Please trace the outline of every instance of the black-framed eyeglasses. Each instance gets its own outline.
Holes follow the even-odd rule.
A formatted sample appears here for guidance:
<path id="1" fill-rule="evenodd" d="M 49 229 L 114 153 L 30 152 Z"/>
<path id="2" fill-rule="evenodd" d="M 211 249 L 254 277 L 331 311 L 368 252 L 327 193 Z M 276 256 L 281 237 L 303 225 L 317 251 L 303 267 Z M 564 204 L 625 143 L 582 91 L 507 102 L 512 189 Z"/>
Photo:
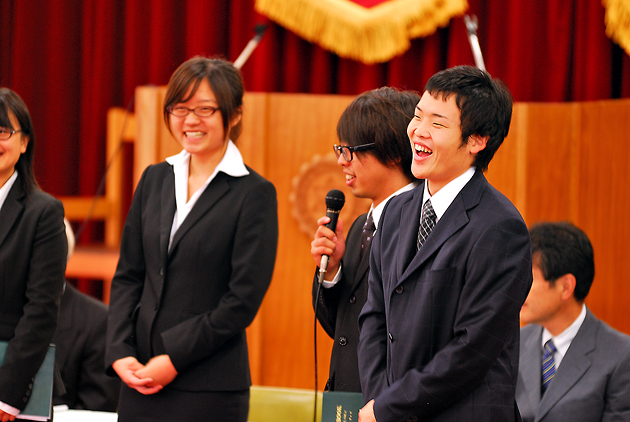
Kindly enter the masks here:
<path id="1" fill-rule="evenodd" d="M 10 139 L 12 135 L 18 132 L 21 132 L 21 129 L 10 131 L 5 128 L 0 128 L 0 140 L 6 140 Z"/>
<path id="2" fill-rule="evenodd" d="M 350 162 L 353 158 L 353 152 L 361 151 L 366 150 L 372 149 L 375 147 L 375 143 L 366 144 L 355 146 L 332 145 L 336 156 L 338 159 L 342 154 L 346 161 Z"/>
<path id="3" fill-rule="evenodd" d="M 188 108 L 183 106 L 172 106 L 167 108 L 167 111 L 171 114 L 178 117 L 184 117 L 188 115 L 191 111 L 195 114 L 200 117 L 209 117 L 213 115 L 219 108 L 211 106 L 200 106 L 193 109 Z"/>

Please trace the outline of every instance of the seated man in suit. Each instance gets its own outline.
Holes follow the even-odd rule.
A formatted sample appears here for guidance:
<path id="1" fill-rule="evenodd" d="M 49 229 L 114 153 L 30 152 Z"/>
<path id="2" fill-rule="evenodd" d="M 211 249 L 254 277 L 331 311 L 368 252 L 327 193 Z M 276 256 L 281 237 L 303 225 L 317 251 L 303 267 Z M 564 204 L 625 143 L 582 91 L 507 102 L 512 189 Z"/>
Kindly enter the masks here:
<path id="1" fill-rule="evenodd" d="M 521 321 L 526 324 L 521 330 L 519 374 L 516 393 L 517 401 L 524 422 L 543 421 L 555 422 L 562 421 L 630 421 L 630 337 L 615 330 L 596 318 L 583 303 L 594 278 L 594 261 L 592 247 L 586 233 L 568 222 L 557 223 L 543 223 L 533 226 L 530 231 L 533 257 L 533 282 L 531 290 L 521 311 Z"/>
<path id="2" fill-rule="evenodd" d="M 359 373 L 365 405 L 359 413 L 359 422 L 437 421 L 512 422 L 519 419 L 514 395 L 518 366 L 519 312 L 531 285 L 531 253 L 527 226 L 512 203 L 488 183 L 483 174 L 508 132 L 512 113 L 512 97 L 504 85 L 484 71 L 468 66 L 460 66 L 439 72 L 429 79 L 407 130 L 413 152 L 412 172 L 421 182 L 417 188 L 390 199 L 382 213 L 379 228 L 372 242 L 367 301 L 359 316 L 360 337 L 358 351 Z"/>
<path id="3" fill-rule="evenodd" d="M 52 341 L 56 346 L 55 360 L 64 384 L 65 394 L 59 396 L 60 388 L 54 388 L 53 405 L 66 405 L 72 409 L 79 409 L 116 412 L 121 383 L 120 379 L 107 376 L 105 372 L 105 339 L 107 323 L 107 305 L 77 290 L 67 282 L 61 300 L 57 329 Z M 73 253 L 75 240 L 70 225 L 66 220 L 66 233 L 68 237 L 68 258 Z"/>

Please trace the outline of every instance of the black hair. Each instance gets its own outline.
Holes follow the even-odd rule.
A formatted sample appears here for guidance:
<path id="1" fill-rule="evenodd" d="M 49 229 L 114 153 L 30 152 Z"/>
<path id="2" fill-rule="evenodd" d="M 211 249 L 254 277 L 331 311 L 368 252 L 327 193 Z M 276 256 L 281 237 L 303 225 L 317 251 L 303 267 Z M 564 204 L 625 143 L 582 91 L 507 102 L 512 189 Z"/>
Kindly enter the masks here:
<path id="1" fill-rule="evenodd" d="M 350 146 L 357 146 L 372 143 L 376 143 L 375 148 L 368 150 L 356 152 L 353 154 L 372 154 L 383 164 L 387 166 L 398 165 L 403 171 L 409 180 L 416 180 L 411 171 L 412 154 L 411 145 L 407 133 L 407 127 L 414 114 L 415 108 L 420 99 L 419 93 L 412 91 L 403 91 L 390 87 L 383 87 L 362 93 L 353 100 L 344 111 L 337 125 L 337 134 L 340 141 L 346 143 Z"/>
<path id="2" fill-rule="evenodd" d="M 591 243 L 587 235 L 580 229 L 569 222 L 544 222 L 535 225 L 530 229 L 530 233 L 533 261 L 540 269 L 545 280 L 553 285 L 557 279 L 567 274 L 572 274 L 576 280 L 576 286 L 574 292 L 574 296 L 577 301 L 583 301 L 587 295 L 593 282 L 595 272 L 594 265 L 594 255 Z"/>
<path id="3" fill-rule="evenodd" d="M 471 66 L 457 66 L 437 73 L 430 78 L 425 87 L 425 91 L 427 91 L 436 99 L 440 94 L 445 101 L 453 93 L 461 115 L 462 146 L 468 143 L 469 136 L 476 135 L 483 137 L 488 136 L 487 146 L 475 155 L 474 167 L 485 172 L 491 160 L 508 133 L 511 120 L 513 99 L 511 94 L 503 82 L 493 78 L 486 72 Z"/>

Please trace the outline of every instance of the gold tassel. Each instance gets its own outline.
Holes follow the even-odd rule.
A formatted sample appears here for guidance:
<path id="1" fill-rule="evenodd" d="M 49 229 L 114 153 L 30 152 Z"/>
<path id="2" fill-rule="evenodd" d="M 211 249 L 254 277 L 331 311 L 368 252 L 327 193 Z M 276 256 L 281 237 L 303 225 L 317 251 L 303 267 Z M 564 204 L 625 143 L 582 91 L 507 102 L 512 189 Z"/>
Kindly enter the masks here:
<path id="1" fill-rule="evenodd" d="M 630 56 L 630 3 L 626 0 L 601 0 L 605 8 L 605 15 L 606 35 L 616 43 L 619 44 Z"/>
<path id="2" fill-rule="evenodd" d="M 365 8 L 349 0 L 256 0 L 255 5 L 256 11 L 270 18 L 310 42 L 315 43 L 341 57 L 357 60 L 369 64 L 388 61 L 395 56 L 404 53 L 410 46 L 410 39 L 429 35 L 435 32 L 438 27 L 446 26 L 452 17 L 463 14 L 468 7 L 467 0 L 389 0 L 371 8 Z"/>

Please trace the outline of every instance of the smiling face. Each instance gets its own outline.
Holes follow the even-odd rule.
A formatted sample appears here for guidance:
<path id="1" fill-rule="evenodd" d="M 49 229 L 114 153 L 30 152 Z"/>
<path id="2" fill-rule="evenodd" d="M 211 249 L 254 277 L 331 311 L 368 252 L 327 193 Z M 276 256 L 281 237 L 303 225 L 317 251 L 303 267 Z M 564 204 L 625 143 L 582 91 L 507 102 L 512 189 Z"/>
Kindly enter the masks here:
<path id="1" fill-rule="evenodd" d="M 192 155 L 202 158 L 221 158 L 227 145 L 227 135 L 223 126 L 223 117 L 221 111 L 217 111 L 209 117 L 200 117 L 191 111 L 184 117 L 170 115 L 170 125 L 172 134 L 181 146 Z M 217 100 L 207 80 L 203 79 L 196 92 L 187 101 L 175 104 L 175 106 L 182 106 L 191 109 L 204 106 L 219 107 Z M 184 98 L 188 98 L 190 94 L 190 88 Z M 238 122 L 233 122 L 229 127 L 233 126 Z"/>
<path id="2" fill-rule="evenodd" d="M 372 153 L 366 152 L 354 152 L 352 161 L 347 161 L 341 153 L 337 160 L 338 165 L 342 167 L 347 186 L 351 188 L 354 196 L 360 198 L 370 198 L 376 206 L 397 189 L 392 190 L 391 183 L 395 173 L 399 172 L 395 165 L 388 167 L 381 163 Z"/>
<path id="3" fill-rule="evenodd" d="M 486 145 L 487 139 L 476 136 L 471 136 L 466 144 L 462 144 L 462 134 L 460 126 L 460 111 L 455 101 L 455 95 L 450 95 L 445 101 L 439 93 L 436 99 L 429 92 L 425 91 L 415 110 L 414 116 L 408 126 L 408 134 L 413 151 L 412 172 L 417 179 L 427 179 L 430 193 L 434 194 L 451 181 L 462 174 L 473 165 L 475 154 L 484 149 Z"/>
<path id="4" fill-rule="evenodd" d="M 0 187 L 3 186 L 13 173 L 17 162 L 20 157 L 20 155 L 26 152 L 28 141 L 28 137 L 25 137 L 22 132 L 16 132 L 8 140 L 0 140 Z M 0 129 L 11 132 L 12 131 L 20 129 L 17 119 L 13 113 L 9 110 L 6 110 L 12 127 L 4 127 Z"/>

